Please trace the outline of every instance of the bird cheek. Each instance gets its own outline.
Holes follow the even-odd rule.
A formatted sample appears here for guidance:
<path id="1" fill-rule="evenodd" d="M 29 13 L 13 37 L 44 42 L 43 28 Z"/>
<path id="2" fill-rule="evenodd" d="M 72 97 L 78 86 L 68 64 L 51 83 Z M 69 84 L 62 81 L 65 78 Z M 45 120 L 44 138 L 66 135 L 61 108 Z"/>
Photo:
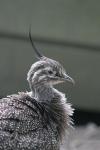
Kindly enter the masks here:
<path id="1" fill-rule="evenodd" d="M 39 82 L 45 80 L 45 75 L 41 76 L 40 76 L 38 80 Z"/>

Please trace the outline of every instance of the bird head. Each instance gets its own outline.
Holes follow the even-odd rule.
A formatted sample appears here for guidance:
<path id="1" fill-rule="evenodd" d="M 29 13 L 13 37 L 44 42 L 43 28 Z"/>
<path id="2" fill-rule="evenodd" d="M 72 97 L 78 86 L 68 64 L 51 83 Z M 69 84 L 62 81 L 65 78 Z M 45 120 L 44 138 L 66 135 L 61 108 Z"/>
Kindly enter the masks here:
<path id="1" fill-rule="evenodd" d="M 29 36 L 32 46 L 34 49 L 37 56 L 39 60 L 32 65 L 28 73 L 27 78 L 27 79 L 29 83 L 31 88 L 35 86 L 46 85 L 51 85 L 49 86 L 53 85 L 66 81 L 68 81 L 74 84 L 74 80 L 68 75 L 63 67 L 59 62 L 52 59 L 46 57 L 41 54 L 37 49 L 34 44 L 32 40 L 32 38 L 30 33 L 29 31 Z"/>

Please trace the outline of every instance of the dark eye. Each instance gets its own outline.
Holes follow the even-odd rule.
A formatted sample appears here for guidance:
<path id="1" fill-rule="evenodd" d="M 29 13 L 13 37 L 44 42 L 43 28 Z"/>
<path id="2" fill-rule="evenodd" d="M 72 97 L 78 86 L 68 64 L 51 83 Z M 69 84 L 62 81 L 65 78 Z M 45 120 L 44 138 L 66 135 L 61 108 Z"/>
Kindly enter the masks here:
<path id="1" fill-rule="evenodd" d="M 48 72 L 49 74 L 53 74 L 53 73 L 50 69 Z"/>
<path id="2" fill-rule="evenodd" d="M 55 76 L 59 76 L 59 73 L 56 73 Z"/>
<path id="3" fill-rule="evenodd" d="M 55 71 L 54 72 L 55 76 L 58 77 L 59 77 L 59 73 Z"/>

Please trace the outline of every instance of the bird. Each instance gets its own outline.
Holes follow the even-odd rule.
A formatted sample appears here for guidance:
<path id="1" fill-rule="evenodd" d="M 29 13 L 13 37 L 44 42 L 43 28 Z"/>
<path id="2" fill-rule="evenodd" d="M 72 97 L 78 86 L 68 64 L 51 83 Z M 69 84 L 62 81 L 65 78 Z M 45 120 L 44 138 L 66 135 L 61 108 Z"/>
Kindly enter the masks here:
<path id="1" fill-rule="evenodd" d="M 67 102 L 67 98 L 66 98 L 65 94 L 57 90 L 54 86 L 55 85 L 63 82 L 68 81 L 74 84 L 74 80 L 67 74 L 63 66 L 57 61 L 47 57 L 42 54 L 36 47 L 32 38 L 31 32 L 29 29 L 29 39 L 35 52 L 36 56 L 38 60 L 34 63 L 33 63 L 28 72 L 27 76 L 27 80 L 29 84 L 30 90 L 30 91 L 23 92 L 19 92 L 16 94 L 9 95 L 4 98 L 0 99 L 0 150 L 60 150 L 60 145 L 63 138 L 65 134 L 66 129 L 67 129 L 72 126 L 73 122 L 72 117 L 73 113 L 73 109 L 71 104 Z"/>

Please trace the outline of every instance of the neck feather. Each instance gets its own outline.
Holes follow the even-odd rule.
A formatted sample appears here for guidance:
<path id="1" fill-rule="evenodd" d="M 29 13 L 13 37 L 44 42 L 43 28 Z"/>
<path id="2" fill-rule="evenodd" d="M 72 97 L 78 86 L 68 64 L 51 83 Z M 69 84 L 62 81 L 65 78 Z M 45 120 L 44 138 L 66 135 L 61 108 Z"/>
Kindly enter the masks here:
<path id="1" fill-rule="evenodd" d="M 32 89 L 32 97 L 33 97 L 39 101 L 51 101 L 54 96 L 54 91 L 52 86 L 46 85 L 38 85 L 40 86 L 34 87 Z"/>
<path id="2" fill-rule="evenodd" d="M 31 97 L 36 99 L 40 102 L 42 109 L 45 113 L 44 117 L 45 123 L 47 120 L 47 124 L 54 124 L 56 125 L 56 129 L 53 129 L 56 131 L 57 129 L 58 136 L 60 139 L 61 140 L 64 135 L 66 128 L 68 129 L 72 123 L 72 121 L 70 117 L 73 113 L 73 109 L 72 109 L 70 104 L 66 103 L 67 100 L 66 99 L 65 95 L 54 88 L 49 86 L 40 86 L 38 87 L 33 89 L 31 93 L 30 94 Z M 51 121 L 52 119 L 52 123 Z"/>

